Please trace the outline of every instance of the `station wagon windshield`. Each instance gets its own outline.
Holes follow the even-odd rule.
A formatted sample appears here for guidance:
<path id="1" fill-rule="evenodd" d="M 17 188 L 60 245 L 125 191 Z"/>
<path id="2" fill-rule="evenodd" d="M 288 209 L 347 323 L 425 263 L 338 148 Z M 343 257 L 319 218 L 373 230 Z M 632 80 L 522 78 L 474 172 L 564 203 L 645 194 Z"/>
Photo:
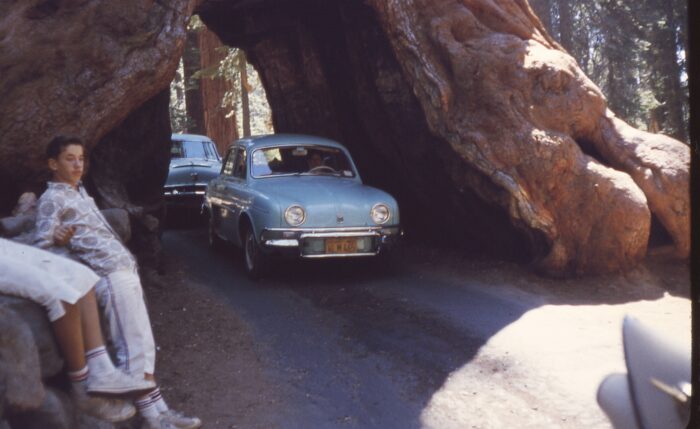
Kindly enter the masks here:
<path id="1" fill-rule="evenodd" d="M 333 147 L 311 145 L 309 146 L 282 146 L 257 149 L 252 153 L 252 177 L 264 177 L 286 175 L 328 175 L 342 177 L 355 177 L 351 162 L 343 151 Z"/>
<path id="2" fill-rule="evenodd" d="M 171 151 L 171 158 L 198 158 L 218 160 L 219 156 L 213 143 L 208 141 L 176 141 L 178 140 L 172 142 Z"/>

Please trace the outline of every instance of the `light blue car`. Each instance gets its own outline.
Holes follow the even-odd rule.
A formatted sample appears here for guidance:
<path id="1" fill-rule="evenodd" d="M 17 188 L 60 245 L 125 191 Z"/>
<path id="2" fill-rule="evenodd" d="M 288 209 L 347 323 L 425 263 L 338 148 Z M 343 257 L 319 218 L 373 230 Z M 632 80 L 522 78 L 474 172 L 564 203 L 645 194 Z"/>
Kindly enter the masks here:
<path id="1" fill-rule="evenodd" d="M 202 209 L 209 215 L 209 243 L 214 248 L 226 241 L 243 250 L 245 269 L 252 278 L 258 278 L 265 270 L 269 256 L 275 252 L 305 258 L 351 257 L 372 256 L 385 253 L 401 234 L 399 210 L 396 200 L 386 192 L 363 184 L 347 149 L 338 142 L 313 136 L 276 134 L 242 139 L 231 144 L 227 150 L 220 175 L 208 184 Z"/>

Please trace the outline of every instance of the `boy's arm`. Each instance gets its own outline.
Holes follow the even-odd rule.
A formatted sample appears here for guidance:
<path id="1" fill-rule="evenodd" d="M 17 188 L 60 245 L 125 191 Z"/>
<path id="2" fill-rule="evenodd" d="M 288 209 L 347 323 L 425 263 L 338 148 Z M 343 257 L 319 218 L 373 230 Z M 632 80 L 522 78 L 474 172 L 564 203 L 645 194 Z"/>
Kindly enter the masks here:
<path id="1" fill-rule="evenodd" d="M 38 200 L 36 223 L 35 240 L 34 244 L 39 247 L 46 248 L 56 245 L 54 238 L 57 228 L 59 228 L 61 223 L 60 218 L 61 207 L 55 202 L 44 196 Z"/>

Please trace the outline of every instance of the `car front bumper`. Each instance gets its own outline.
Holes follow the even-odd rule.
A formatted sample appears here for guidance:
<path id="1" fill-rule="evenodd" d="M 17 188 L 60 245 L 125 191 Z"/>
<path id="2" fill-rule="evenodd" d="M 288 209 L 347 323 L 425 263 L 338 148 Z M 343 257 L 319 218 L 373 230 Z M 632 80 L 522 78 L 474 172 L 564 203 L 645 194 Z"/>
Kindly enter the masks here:
<path id="1" fill-rule="evenodd" d="M 303 258 L 321 258 L 344 257 L 373 256 L 390 249 L 402 234 L 401 228 L 397 226 L 377 227 L 316 228 L 267 228 L 263 230 L 260 239 L 263 250 L 270 252 L 294 253 Z"/>
<path id="2" fill-rule="evenodd" d="M 163 193 L 166 204 L 170 206 L 180 206 L 185 207 L 200 208 L 202 204 L 206 190 L 207 183 L 202 184 L 185 185 L 169 186 L 165 185 Z"/>

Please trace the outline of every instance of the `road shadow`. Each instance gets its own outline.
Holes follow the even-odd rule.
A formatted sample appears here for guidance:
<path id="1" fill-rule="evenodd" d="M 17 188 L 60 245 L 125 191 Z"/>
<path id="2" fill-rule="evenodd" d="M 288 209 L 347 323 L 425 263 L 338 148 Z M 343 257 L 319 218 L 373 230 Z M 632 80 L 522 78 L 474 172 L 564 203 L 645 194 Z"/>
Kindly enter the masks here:
<path id="1" fill-rule="evenodd" d="M 377 259 L 319 260 L 309 261 L 274 260 L 268 275 L 255 283 L 244 276 L 241 253 L 230 247 L 214 254 L 205 248 L 205 230 L 175 231 L 178 236 L 177 252 L 191 260 L 183 263 L 189 275 L 216 291 L 254 326 L 257 340 L 265 344 L 265 354 L 290 390 L 290 411 L 279 412 L 285 423 L 280 427 L 421 428 L 424 410 L 452 374 L 471 363 L 489 340 L 531 310 L 547 305 L 611 305 L 655 300 L 669 294 L 685 298 L 689 292 L 689 277 L 686 270 L 675 261 L 657 257 L 649 258 L 643 266 L 625 274 L 569 279 L 542 278 L 523 266 L 499 261 L 467 259 L 457 252 L 439 248 L 401 247 L 388 262 Z M 502 371 L 502 362 L 479 363 L 487 373 Z M 503 290 L 510 294 L 508 300 L 501 299 Z"/>

